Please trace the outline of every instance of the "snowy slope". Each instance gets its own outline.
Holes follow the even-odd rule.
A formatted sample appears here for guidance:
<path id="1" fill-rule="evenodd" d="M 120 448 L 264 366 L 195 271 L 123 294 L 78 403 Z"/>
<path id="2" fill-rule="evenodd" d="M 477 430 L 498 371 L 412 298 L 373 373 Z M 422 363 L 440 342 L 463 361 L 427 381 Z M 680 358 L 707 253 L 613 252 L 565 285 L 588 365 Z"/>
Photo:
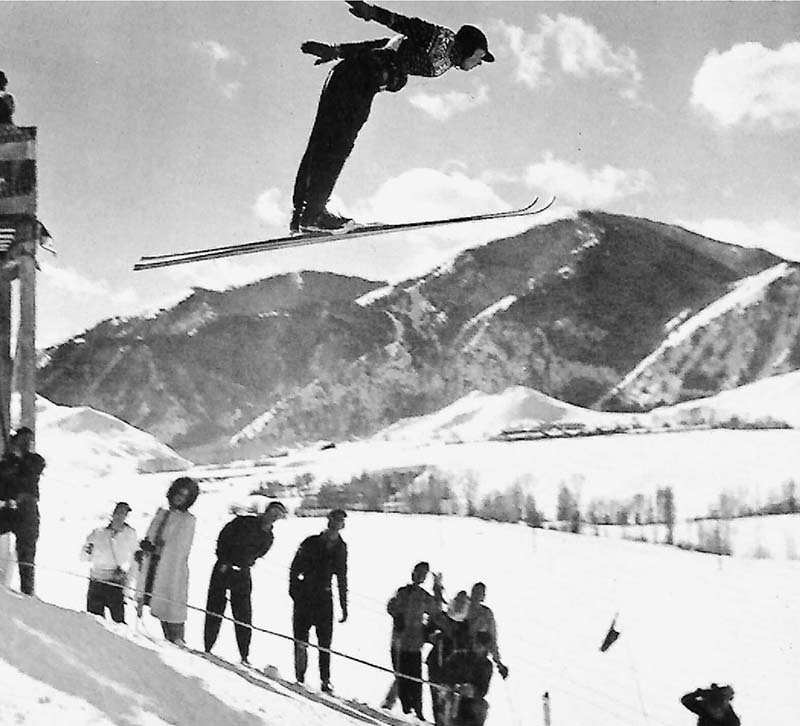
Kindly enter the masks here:
<path id="1" fill-rule="evenodd" d="M 667 336 L 659 346 L 628 373 L 604 398 L 608 398 L 618 391 L 624 389 L 641 375 L 668 350 L 686 341 L 696 331 L 707 326 L 718 317 L 734 309 L 743 308 L 754 305 L 761 301 L 770 285 L 775 281 L 790 274 L 794 268 L 788 263 L 782 262 L 774 266 L 738 281 L 733 285 L 731 291 L 687 319 L 681 321 L 682 315 L 677 320 L 673 319 L 666 324 Z"/>
<path id="2" fill-rule="evenodd" d="M 116 469 L 149 472 L 178 470 L 186 468 L 192 464 L 151 435 L 112 416 L 85 406 L 74 407 L 57 405 L 38 395 L 37 400 L 37 449 L 48 461 L 51 468 L 67 471 L 74 467 L 99 473 L 106 473 Z"/>
<path id="3" fill-rule="evenodd" d="M 123 626 L 105 625 L 93 616 L 49 605 L 36 599 L 28 599 L 0 588 L 0 637 L 4 647 L 0 662 L 0 724 L 44 724 L 159 726 L 190 724 L 194 726 L 259 726 L 265 723 L 275 726 L 321 723 L 349 726 L 354 721 L 304 700 L 251 686 L 236 674 L 227 672 L 187 652 L 148 639 Z"/>
<path id="4" fill-rule="evenodd" d="M 671 406 L 654 408 L 647 416 L 655 422 L 667 420 L 692 419 L 710 421 L 725 421 L 735 416 L 744 421 L 770 420 L 784 422 L 794 428 L 800 428 L 800 370 L 774 376 L 705 398 L 688 401 Z"/>
<path id="5" fill-rule="evenodd" d="M 692 719 L 677 703 L 681 693 L 713 681 L 733 683 L 742 723 L 778 726 L 794 723 L 797 711 L 793 690 L 800 667 L 800 563 L 720 558 L 651 545 L 563 534 L 461 518 L 351 513 L 344 534 L 350 549 L 350 620 L 335 626 L 334 648 L 384 666 L 388 664 L 389 623 L 384 604 L 420 558 L 443 572 L 449 593 L 482 579 L 499 622 L 501 651 L 512 672 L 508 681 L 494 679 L 489 696 L 491 710 L 487 726 L 541 724 L 541 693 L 552 695 L 553 724 L 576 726 L 682 726 Z M 114 501 L 125 498 L 134 506 L 128 521 L 142 534 L 175 474 L 136 475 L 133 467 L 115 465 L 107 453 L 88 456 L 53 448 L 42 484 L 42 530 L 37 557 L 37 593 L 62 610 L 0 591 L 0 679 L 0 723 L 45 724 L 61 719 L 68 723 L 197 726 L 228 724 L 347 724 L 335 713 L 282 696 L 275 696 L 172 646 L 160 646 L 122 627 L 112 634 L 79 611 L 84 607 L 86 567 L 77 558 L 86 534 L 107 519 Z M 298 452 L 276 463 L 270 478 L 308 471 L 333 478 L 366 469 L 422 462 L 475 474 L 484 491 L 526 475 L 541 508 L 553 508 L 559 482 L 581 483 L 584 495 L 614 496 L 644 485 L 672 484 L 680 512 L 704 506 L 722 482 L 730 486 L 778 483 L 800 471 L 800 433 L 793 431 L 710 431 L 528 442 L 421 446 L 383 442 L 351 444 L 323 452 Z M 284 633 L 291 632 L 291 606 L 286 590 L 287 569 L 300 540 L 324 526 L 319 518 L 291 518 L 276 525 L 276 544 L 254 571 L 254 625 Z M 243 481 L 205 481 L 194 509 L 198 527 L 190 559 L 190 604 L 203 605 L 218 533 L 230 516 L 230 508 L 253 490 L 252 473 L 242 468 Z M 338 693 L 378 704 L 388 684 L 386 674 L 334 657 L 333 677 Z M 258 665 L 275 664 L 283 675 L 291 674 L 291 646 L 285 640 L 256 632 L 250 658 Z M 622 637 L 607 654 L 597 652 L 605 631 L 616 612 Z M 192 610 L 186 627 L 189 646 L 201 647 L 203 615 Z M 236 653 L 231 624 L 225 623 L 215 652 L 234 660 Z M 140 629 L 159 640 L 157 623 L 146 615 Z M 314 657 L 308 679 L 316 686 Z M 800 531 L 800 516 L 786 525 Z"/>
<path id="6" fill-rule="evenodd" d="M 491 710 L 487 726 L 541 723 L 540 695 L 550 692 L 555 725 L 590 726 L 684 725 L 690 721 L 677 702 L 682 693 L 712 680 L 733 682 L 737 692 L 736 703 L 744 723 L 786 726 L 796 714 L 793 686 L 800 668 L 800 616 L 795 605 L 800 595 L 800 564 L 724 559 L 664 548 L 456 518 L 351 513 L 344 534 L 350 549 L 350 621 L 336 625 L 333 648 L 386 666 L 390 627 L 384 601 L 406 578 L 413 563 L 424 558 L 443 573 L 449 593 L 482 579 L 499 623 L 501 653 L 512 671 L 508 682 L 495 677 L 489 695 Z M 158 647 L 135 635 L 112 636 L 85 616 L 1 593 L 3 650 L 0 654 L 2 721 L 40 725 L 62 717 L 73 723 L 174 724 L 178 726 L 264 723 L 272 725 L 345 723 L 334 714 L 273 696 L 170 646 Z M 291 609 L 285 589 L 287 567 L 300 540 L 323 527 L 320 519 L 290 519 L 277 525 L 275 546 L 254 571 L 254 624 L 285 633 L 290 631 Z M 38 573 L 42 597 L 69 608 L 81 609 L 85 582 L 65 572 L 78 570 L 76 546 L 95 520 L 77 510 L 66 521 L 47 515 Z M 199 524 L 190 560 L 190 602 L 203 604 L 216 533 L 228 518 L 227 505 L 242 495 L 237 486 L 204 491 L 194 509 Z M 388 686 L 386 674 L 334 656 L 332 677 L 339 693 L 376 704 Z M 275 664 L 283 674 L 291 674 L 291 645 L 256 631 L 250 656 L 255 664 Z M 160 503 L 166 478 L 142 477 L 127 484 L 137 488 L 139 513 Z M 621 639 L 606 655 L 597 650 L 611 619 L 618 611 Z M 225 622 L 216 652 L 230 658 L 236 657 L 231 626 Z M 192 611 L 187 628 L 189 646 L 201 646 L 202 616 Z M 159 628 L 148 615 L 140 626 L 155 636 Z M 315 658 L 311 658 L 310 682 L 316 686 Z M 762 708 L 765 692 L 770 693 L 770 709 Z M 132 520 L 141 529 L 142 515 Z"/>
<path id="7" fill-rule="evenodd" d="M 497 394 L 487 394 L 475 390 L 450 405 L 429 415 L 403 419 L 376 434 L 375 440 L 400 441 L 412 441 L 423 444 L 433 441 L 474 441 L 488 438 L 508 429 L 528 427 L 559 422 L 577 422 L 589 425 L 614 425 L 636 419 L 632 415 L 597 412 L 571 405 L 524 386 L 512 386 Z"/>

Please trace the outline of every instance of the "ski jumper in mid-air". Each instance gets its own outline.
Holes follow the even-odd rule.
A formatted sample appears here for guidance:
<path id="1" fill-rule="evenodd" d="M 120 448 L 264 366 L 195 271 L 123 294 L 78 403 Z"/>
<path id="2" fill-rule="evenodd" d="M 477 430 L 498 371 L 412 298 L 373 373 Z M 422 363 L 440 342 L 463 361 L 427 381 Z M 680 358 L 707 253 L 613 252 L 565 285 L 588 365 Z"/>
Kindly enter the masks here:
<path id="1" fill-rule="evenodd" d="M 369 116 L 373 99 L 380 91 L 397 92 L 405 86 L 409 75 L 437 77 L 454 67 L 467 71 L 494 60 L 483 32 L 474 26 L 464 25 L 456 32 L 420 19 L 406 17 L 365 2 L 348 1 L 350 14 L 367 21 L 375 21 L 400 34 L 394 37 L 336 45 L 307 41 L 300 47 L 303 52 L 318 57 L 316 64 L 339 60 L 329 74 L 321 93 L 316 117 L 306 150 L 299 166 L 293 194 L 293 212 L 290 228 L 291 233 L 346 230 L 353 220 L 330 213 L 326 206 L 344 164 L 353 148 L 357 135 Z"/>

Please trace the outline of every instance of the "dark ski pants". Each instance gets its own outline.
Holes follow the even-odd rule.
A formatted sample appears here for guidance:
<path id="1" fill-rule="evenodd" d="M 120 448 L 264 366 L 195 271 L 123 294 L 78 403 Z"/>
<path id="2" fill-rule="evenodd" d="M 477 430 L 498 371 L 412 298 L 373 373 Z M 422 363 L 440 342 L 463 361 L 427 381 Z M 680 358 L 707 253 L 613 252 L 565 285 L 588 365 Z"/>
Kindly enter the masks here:
<path id="1" fill-rule="evenodd" d="M 413 712 L 422 719 L 422 683 L 399 676 L 397 680 L 398 694 L 403 713 L 407 714 Z M 409 677 L 420 679 L 422 675 L 422 665 L 421 654 L 419 650 L 410 651 L 400 650 L 397 655 L 397 672 Z"/>
<path id="2" fill-rule="evenodd" d="M 332 643 L 333 623 L 333 603 L 331 598 L 325 602 L 319 603 L 295 603 L 293 614 L 293 636 L 295 640 L 294 652 L 295 658 L 295 674 L 298 682 L 304 682 L 308 662 L 307 645 L 311 628 L 315 629 L 318 647 L 329 649 Z M 318 651 L 320 678 L 322 683 L 328 682 L 330 678 L 330 652 Z"/>
<path id="3" fill-rule="evenodd" d="M 18 508 L 14 510 L 3 508 L 0 512 L 0 534 L 11 532 L 15 534 L 17 560 L 19 569 L 20 589 L 23 594 L 33 595 L 35 587 L 35 557 L 40 528 L 40 518 L 37 501 L 33 500 L 26 500 L 19 503 Z"/>
<path id="4" fill-rule="evenodd" d="M 122 588 L 113 584 L 92 579 L 89 584 L 87 595 L 87 612 L 105 617 L 105 610 L 107 607 L 113 621 L 119 623 L 125 623 L 124 604 L 124 596 Z"/>
<path id="5" fill-rule="evenodd" d="M 345 162 L 352 150 L 359 132 L 369 116 L 374 96 L 379 92 L 382 80 L 381 55 L 374 53 L 367 53 L 343 60 L 336 64 L 327 77 L 320 96 L 316 117 L 307 146 L 298 170 L 293 193 L 293 204 L 296 216 L 305 213 L 306 218 L 312 219 L 325 208 Z"/>
<path id="6" fill-rule="evenodd" d="M 252 588 L 250 568 L 235 568 L 229 564 L 224 572 L 219 571 L 221 563 L 217 561 L 212 571 L 207 598 L 204 632 L 204 645 L 207 652 L 211 651 L 217 639 L 225 610 L 229 592 L 233 618 L 238 622 L 234 626 L 238 649 L 242 659 L 248 659 L 252 632 L 251 626 L 252 616 L 251 594 Z"/>

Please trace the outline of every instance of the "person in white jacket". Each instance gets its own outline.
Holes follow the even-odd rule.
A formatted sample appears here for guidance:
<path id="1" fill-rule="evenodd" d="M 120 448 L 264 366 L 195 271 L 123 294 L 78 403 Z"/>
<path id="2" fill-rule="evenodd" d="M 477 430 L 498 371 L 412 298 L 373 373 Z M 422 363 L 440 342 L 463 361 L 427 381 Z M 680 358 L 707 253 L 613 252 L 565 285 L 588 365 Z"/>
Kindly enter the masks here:
<path id="1" fill-rule="evenodd" d="M 127 583 L 129 569 L 138 546 L 138 537 L 136 531 L 124 521 L 132 508 L 125 502 L 118 502 L 115 507 L 109 524 L 104 527 L 99 527 L 92 531 L 86 540 L 81 555 L 82 560 L 91 562 L 90 579 L 87 595 L 87 612 L 105 617 L 106 607 L 115 622 L 125 623 L 124 602 L 124 589 Z"/>

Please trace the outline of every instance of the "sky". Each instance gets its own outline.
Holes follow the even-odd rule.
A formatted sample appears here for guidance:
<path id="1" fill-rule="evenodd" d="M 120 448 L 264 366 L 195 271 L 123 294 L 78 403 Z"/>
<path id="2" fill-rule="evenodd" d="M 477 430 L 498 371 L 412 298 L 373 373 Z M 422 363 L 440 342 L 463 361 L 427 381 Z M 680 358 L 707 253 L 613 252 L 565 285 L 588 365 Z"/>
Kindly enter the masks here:
<path id="1" fill-rule="evenodd" d="M 349 15 L 344 1 L 321 2 L 206 3 L 0 2 L 0 27 L 4 28 L 0 63 L 16 101 L 16 124 L 38 126 L 39 216 L 53 235 L 57 256 L 41 252 L 38 293 L 39 347 L 57 343 L 108 317 L 153 311 L 176 302 L 195 286 L 220 289 L 288 271 L 318 269 L 395 282 L 426 271 L 464 248 L 525 229 L 531 222 L 488 223 L 329 244 L 153 271 L 131 271 L 139 256 L 276 237 L 287 232 L 294 178 L 313 121 L 317 100 L 329 66 L 317 66 L 298 49 L 306 39 L 337 42 L 390 36 L 392 32 Z M 388 2 L 384 7 L 453 28 L 469 22 L 484 29 L 496 61 L 466 73 L 455 68 L 437 79 L 413 78 L 399 94 L 379 94 L 335 191 L 332 207 L 363 221 L 398 221 L 502 210 L 524 205 L 534 195 L 558 201 L 540 223 L 589 207 L 679 224 L 717 239 L 766 249 L 800 260 L 800 175 L 795 164 L 800 152 L 800 3 Z"/>

